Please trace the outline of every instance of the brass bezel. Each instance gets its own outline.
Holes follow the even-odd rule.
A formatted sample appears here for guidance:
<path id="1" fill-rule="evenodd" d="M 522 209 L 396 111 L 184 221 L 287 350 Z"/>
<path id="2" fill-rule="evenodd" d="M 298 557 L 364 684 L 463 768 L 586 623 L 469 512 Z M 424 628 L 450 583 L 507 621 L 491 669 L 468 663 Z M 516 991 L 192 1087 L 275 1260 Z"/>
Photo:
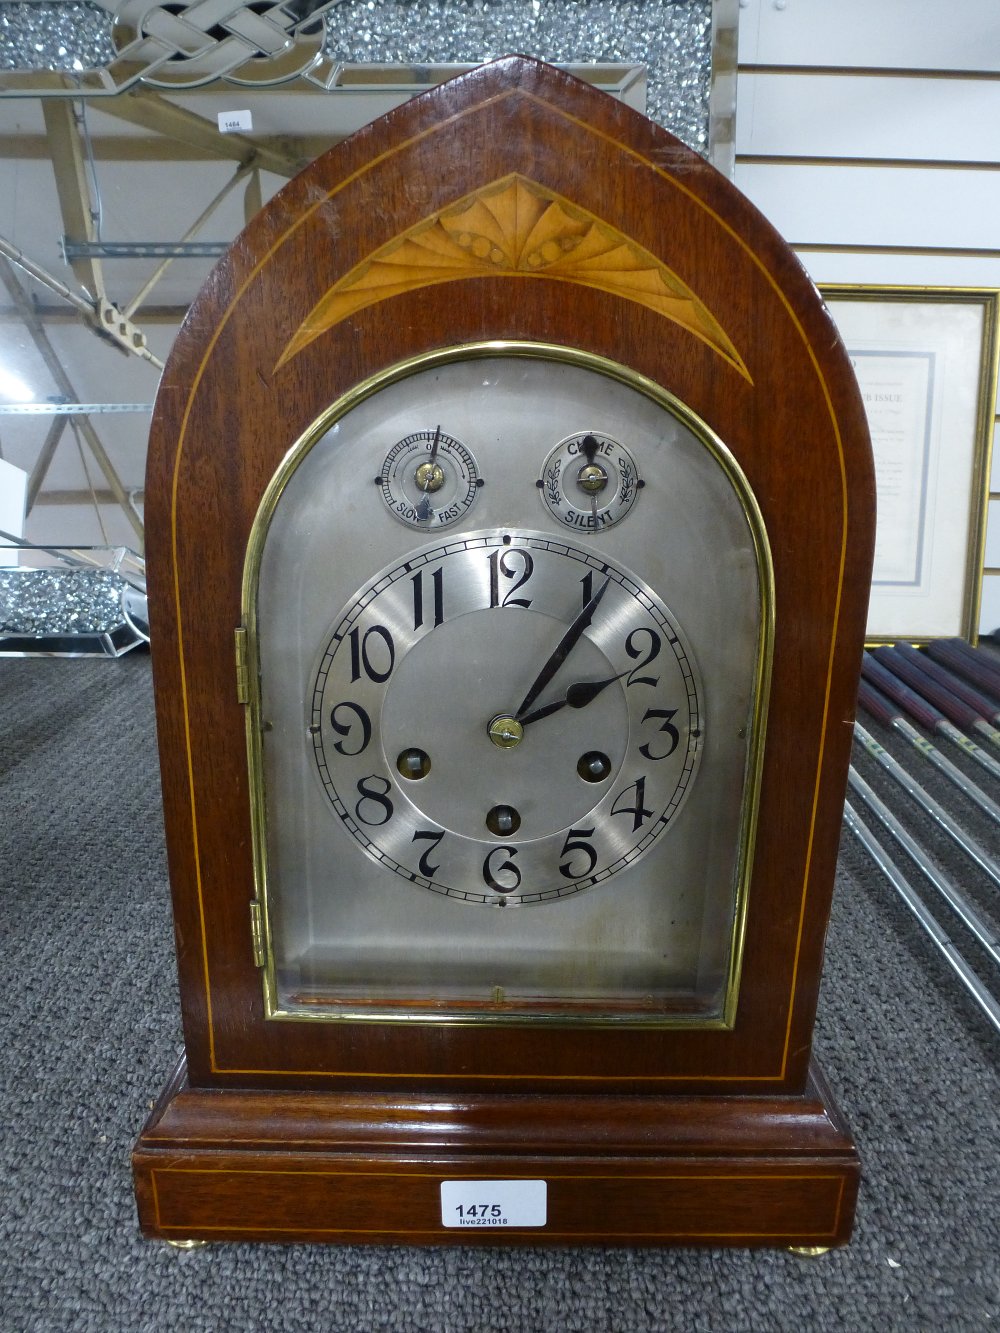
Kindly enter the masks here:
<path id="1" fill-rule="evenodd" d="M 719 436 L 681 400 L 647 377 L 606 357 L 561 345 L 526 341 L 500 340 L 454 345 L 405 359 L 358 383 L 323 411 L 290 447 L 266 488 L 251 527 L 244 566 L 241 599 L 243 625 L 246 632 L 246 728 L 255 891 L 254 912 L 259 913 L 265 1019 L 282 1021 L 444 1025 L 458 1024 L 516 1026 L 732 1029 L 735 1023 L 744 948 L 750 876 L 754 849 L 773 656 L 775 587 L 770 547 L 761 511 L 742 468 Z M 352 1008 L 346 1005 L 315 1013 L 279 1008 L 270 920 L 266 856 L 266 808 L 261 741 L 261 704 L 257 590 L 264 547 L 274 512 L 287 484 L 307 454 L 332 425 L 383 388 L 426 369 L 452 362 L 496 356 L 521 357 L 574 365 L 609 377 L 645 395 L 683 423 L 708 449 L 735 492 L 746 517 L 755 552 L 758 577 L 758 637 L 752 689 L 752 721 L 744 774 L 739 843 L 735 871 L 735 902 L 725 992 L 720 1015 L 709 1017 L 678 1014 L 648 1016 L 605 1012 L 500 1012 L 484 1010 L 429 1014 L 426 1010 Z"/>

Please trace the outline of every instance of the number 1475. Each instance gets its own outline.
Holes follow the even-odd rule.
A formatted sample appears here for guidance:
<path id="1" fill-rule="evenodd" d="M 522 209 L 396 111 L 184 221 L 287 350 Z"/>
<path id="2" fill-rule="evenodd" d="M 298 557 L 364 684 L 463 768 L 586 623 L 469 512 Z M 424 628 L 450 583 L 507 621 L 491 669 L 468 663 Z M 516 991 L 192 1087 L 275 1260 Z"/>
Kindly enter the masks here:
<path id="1" fill-rule="evenodd" d="M 502 1216 L 502 1206 L 496 1203 L 491 1204 L 485 1203 L 457 1205 L 455 1211 L 460 1218 L 476 1218 L 480 1219 L 491 1218 L 498 1218 Z"/>

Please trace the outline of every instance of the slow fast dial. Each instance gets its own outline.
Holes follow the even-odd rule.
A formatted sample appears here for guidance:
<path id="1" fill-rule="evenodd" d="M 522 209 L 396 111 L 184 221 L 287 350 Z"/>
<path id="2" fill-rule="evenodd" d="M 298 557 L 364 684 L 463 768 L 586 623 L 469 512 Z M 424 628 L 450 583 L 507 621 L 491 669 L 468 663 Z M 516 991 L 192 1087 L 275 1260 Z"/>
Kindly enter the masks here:
<path id="1" fill-rule="evenodd" d="M 386 505 L 397 519 L 415 528 L 436 529 L 455 523 L 469 510 L 482 483 L 474 456 L 463 443 L 442 431 L 440 425 L 433 429 L 418 431 L 401 439 L 388 453 L 377 481 Z"/>

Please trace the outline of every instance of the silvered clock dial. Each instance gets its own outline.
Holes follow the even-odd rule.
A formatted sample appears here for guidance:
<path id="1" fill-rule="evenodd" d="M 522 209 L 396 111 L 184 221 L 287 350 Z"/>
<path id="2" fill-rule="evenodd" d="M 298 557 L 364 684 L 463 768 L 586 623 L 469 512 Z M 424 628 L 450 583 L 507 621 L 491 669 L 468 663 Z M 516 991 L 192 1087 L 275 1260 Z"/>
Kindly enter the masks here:
<path id="1" fill-rule="evenodd" d="M 763 722 L 757 699 L 766 661 L 766 548 L 750 490 L 720 441 L 669 395 L 614 364 L 576 351 L 530 343 L 452 348 L 388 370 L 331 407 L 290 453 L 262 505 L 253 546 L 259 698 L 250 744 L 261 804 L 258 867 L 268 946 L 267 995 L 272 1016 L 403 1016 L 433 1009 L 451 1021 L 546 1016 L 553 1020 L 725 1023 L 733 1007 L 739 968 L 744 881 L 752 828 L 752 783 Z"/>
<path id="2" fill-rule="evenodd" d="M 698 766 L 704 729 L 695 657 L 667 608 L 644 581 L 601 554 L 543 533 L 471 531 L 443 545 L 423 547 L 375 575 L 344 610 L 321 654 L 312 689 L 310 731 L 317 772 L 338 819 L 376 862 L 412 883 L 462 901 L 503 907 L 551 901 L 604 883 L 644 855 L 680 812 Z"/>

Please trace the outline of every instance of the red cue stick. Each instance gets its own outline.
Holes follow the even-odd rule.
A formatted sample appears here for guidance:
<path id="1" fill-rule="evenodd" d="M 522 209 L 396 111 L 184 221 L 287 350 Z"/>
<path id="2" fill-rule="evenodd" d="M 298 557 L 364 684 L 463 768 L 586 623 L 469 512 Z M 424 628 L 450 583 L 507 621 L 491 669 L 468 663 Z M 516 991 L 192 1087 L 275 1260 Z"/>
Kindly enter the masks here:
<path id="1" fill-rule="evenodd" d="M 965 729 L 973 730 L 995 744 L 1000 745 L 1000 732 L 989 723 L 971 706 L 950 690 L 942 686 L 923 671 L 917 663 L 913 663 L 895 649 L 879 648 L 874 650 L 874 655 L 877 660 L 939 708 L 953 722 Z"/>
<path id="2" fill-rule="evenodd" d="M 933 641 L 927 645 L 926 652 L 933 659 L 975 685 L 1000 702 L 1000 659 L 995 659 L 959 639 Z"/>
<path id="3" fill-rule="evenodd" d="M 942 712 L 907 685 L 866 651 L 863 658 L 862 669 L 863 677 L 897 704 L 917 722 L 945 737 L 954 743 L 995 777 L 1000 779 L 1000 763 L 985 751 L 954 725 Z"/>
<path id="4" fill-rule="evenodd" d="M 1000 723 L 1000 709 L 996 702 L 940 663 L 930 658 L 924 653 L 905 643 L 898 643 L 894 651 L 911 663 L 944 688 L 950 691 L 974 709 L 983 718 L 992 724 Z"/>
<path id="5" fill-rule="evenodd" d="M 893 704 L 876 690 L 870 683 L 863 679 L 859 687 L 859 702 L 866 711 L 885 725 L 894 728 L 906 739 L 931 763 L 984 811 L 986 815 L 996 823 L 1000 824 L 1000 806 L 984 791 L 946 758 L 940 751 L 897 712 Z"/>

